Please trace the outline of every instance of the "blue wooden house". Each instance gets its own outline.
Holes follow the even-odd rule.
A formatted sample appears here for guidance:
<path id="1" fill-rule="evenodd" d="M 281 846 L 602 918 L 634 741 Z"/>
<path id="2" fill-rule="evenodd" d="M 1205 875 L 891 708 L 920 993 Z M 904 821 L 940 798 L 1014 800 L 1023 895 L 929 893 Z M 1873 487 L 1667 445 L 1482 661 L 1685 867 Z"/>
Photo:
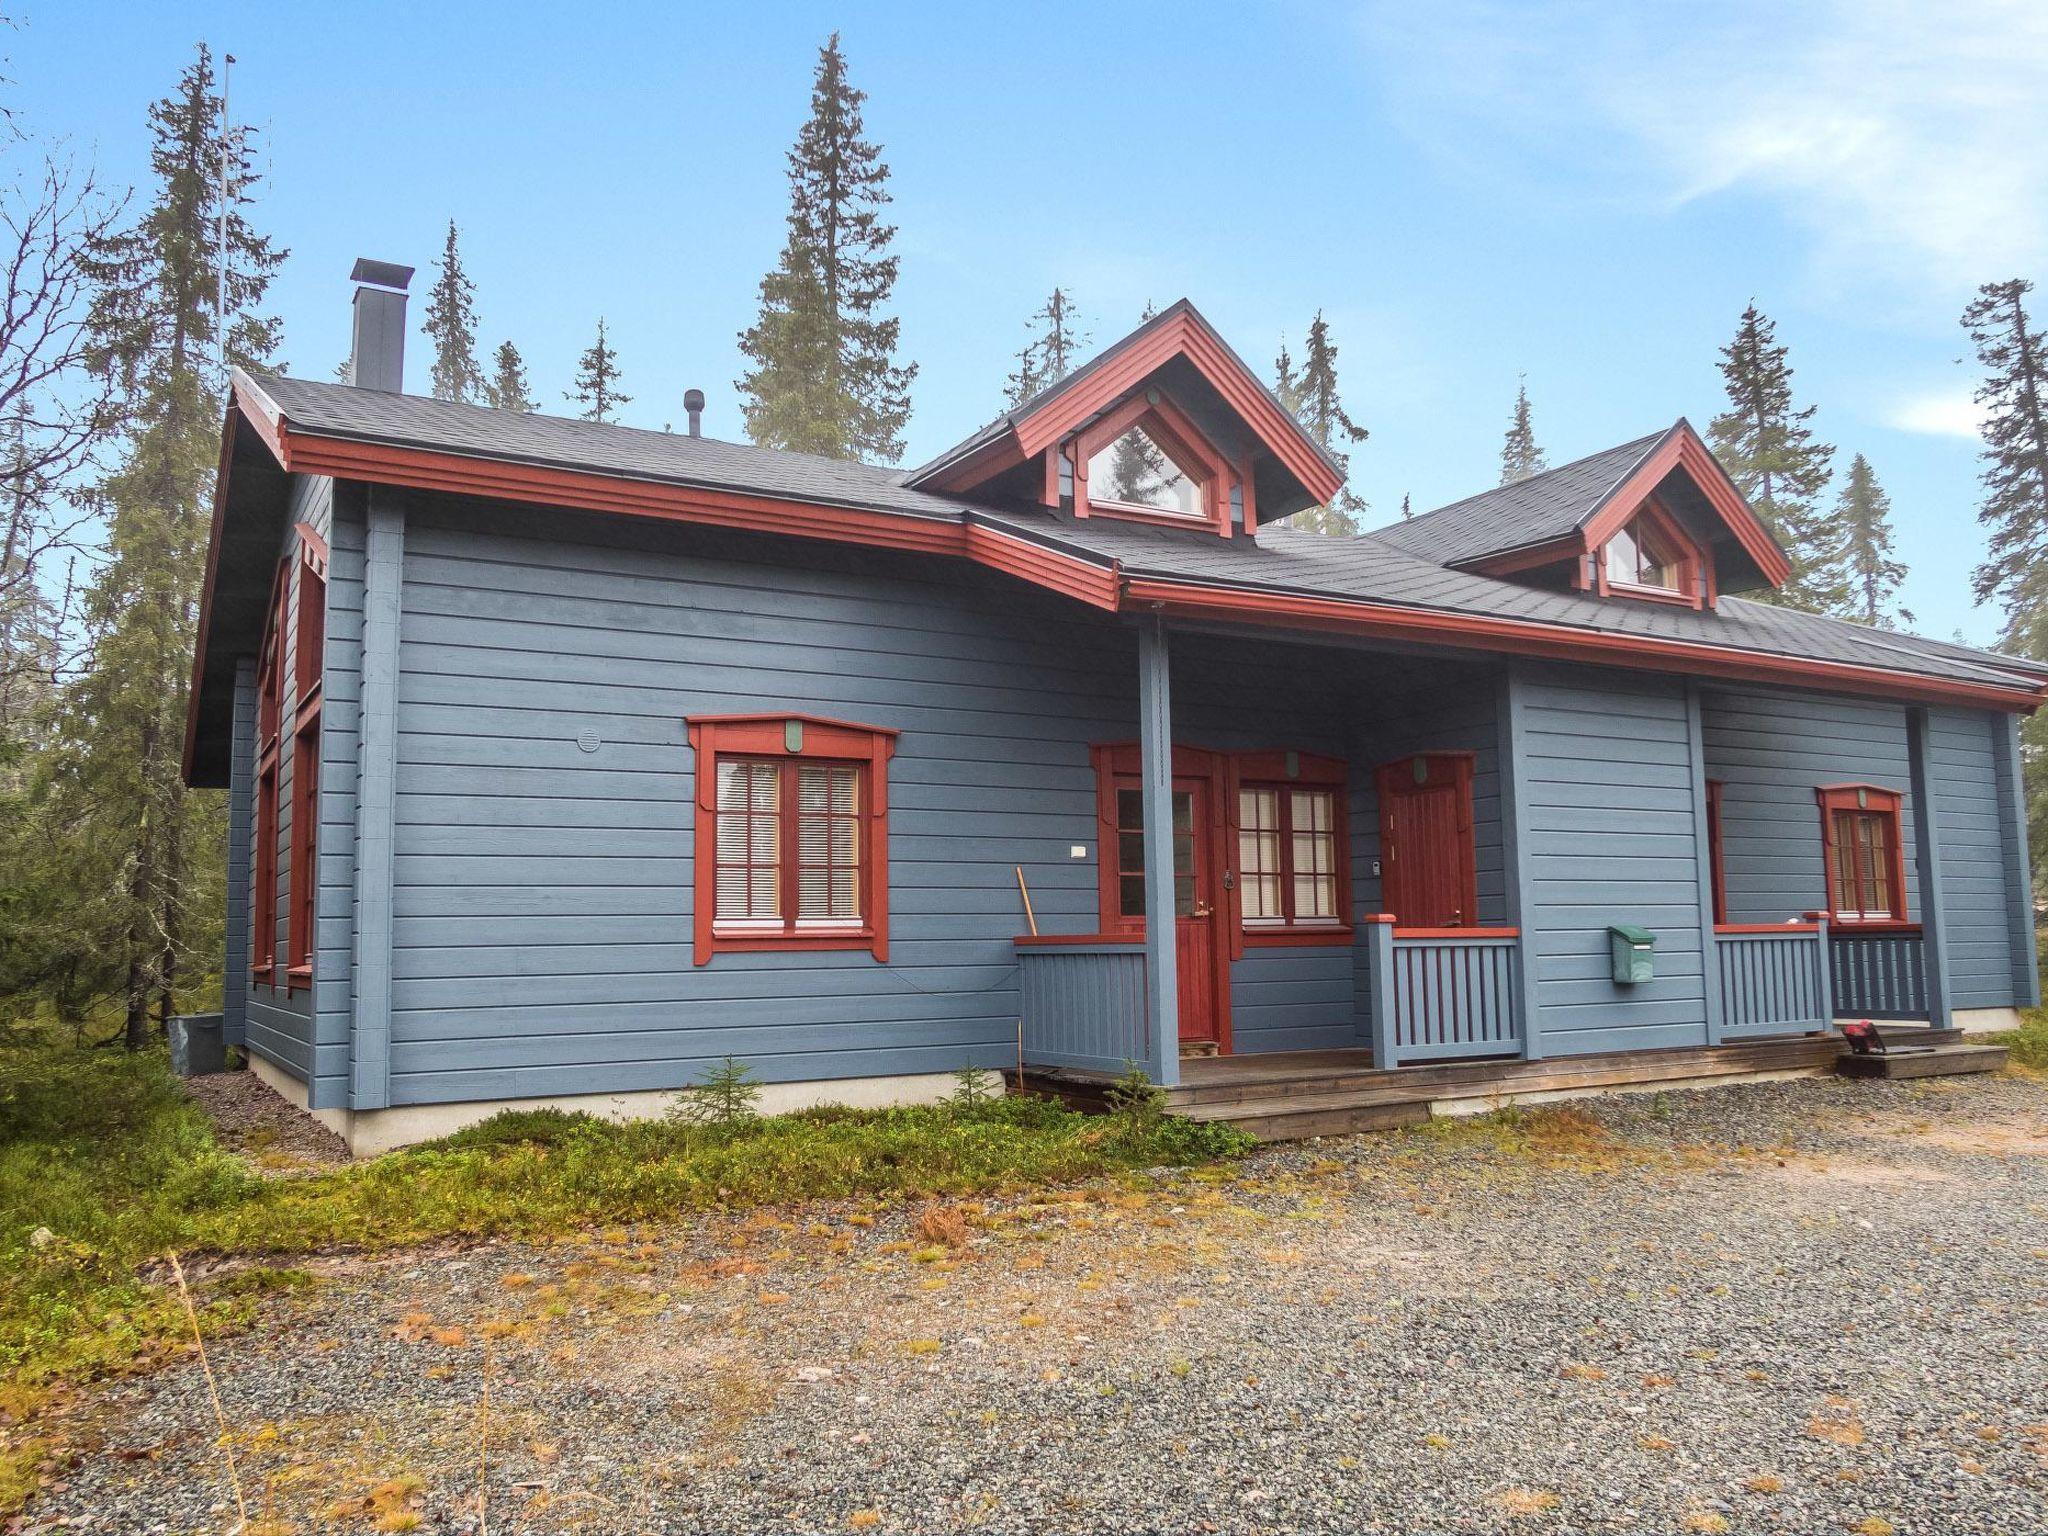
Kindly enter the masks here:
<path id="1" fill-rule="evenodd" d="M 358 265 L 353 384 L 236 376 L 222 451 L 187 741 L 187 780 L 231 794 L 226 1030 L 268 1080 L 370 1149 L 422 1137 L 515 1103 L 647 1112 L 729 1055 L 772 1085 L 770 1104 L 903 1101 L 942 1093 L 962 1065 L 1025 1073 L 1073 1094 L 1138 1063 L 1194 1112 L 1267 1117 L 1268 1134 L 1359 1124 L 1397 1078 L 1417 1100 L 1812 1068 L 1842 1016 L 1982 1025 L 2038 1000 L 2016 726 L 2048 687 L 2038 665 L 1771 606 L 1786 558 L 1687 422 L 1363 536 L 1317 537 L 1277 522 L 1338 492 L 1337 470 L 1195 309 L 1181 302 L 928 465 L 904 472 L 708 440 L 544 417 L 402 394 L 405 268 Z"/>

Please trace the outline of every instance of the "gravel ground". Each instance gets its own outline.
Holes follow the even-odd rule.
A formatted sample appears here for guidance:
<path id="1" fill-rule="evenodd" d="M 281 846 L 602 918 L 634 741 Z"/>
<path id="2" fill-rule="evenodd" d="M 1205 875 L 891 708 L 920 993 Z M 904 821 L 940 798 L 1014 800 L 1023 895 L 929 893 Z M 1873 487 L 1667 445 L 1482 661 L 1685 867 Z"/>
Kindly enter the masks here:
<path id="1" fill-rule="evenodd" d="M 2002 1077 L 1918 1085 L 1811 1080 L 1588 1102 L 1501 1121 L 1278 1148 L 1217 1176 L 1173 1174 L 967 1206 L 964 1242 L 948 1248 L 901 1208 L 810 1207 L 529 1246 L 499 1245 L 320 1263 L 319 1285 L 273 1305 L 258 1331 L 215 1347 L 221 1400 L 257 1530 L 477 1529 L 480 1485 L 490 1531 L 1338 1531 L 2040 1533 L 2048 1524 L 2048 1086 Z M 99 1446 L 30 1521 L 116 1531 L 220 1531 L 233 1523 L 204 1377 L 182 1367 L 115 1389 L 92 1410 Z"/>
<path id="2" fill-rule="evenodd" d="M 222 1144 L 239 1153 L 262 1173 L 277 1176 L 318 1172 L 351 1160 L 345 1141 L 310 1116 L 291 1105 L 250 1071 L 236 1071 L 185 1079 L 184 1089 L 211 1116 Z"/>

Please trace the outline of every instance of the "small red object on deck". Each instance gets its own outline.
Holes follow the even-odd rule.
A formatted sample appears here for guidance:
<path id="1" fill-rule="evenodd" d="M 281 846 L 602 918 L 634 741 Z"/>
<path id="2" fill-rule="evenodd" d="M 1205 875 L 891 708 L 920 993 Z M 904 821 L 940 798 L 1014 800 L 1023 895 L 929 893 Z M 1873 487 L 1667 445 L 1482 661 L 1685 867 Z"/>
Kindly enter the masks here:
<path id="1" fill-rule="evenodd" d="M 1884 1040 L 1872 1021 L 1865 1019 L 1844 1024 L 1841 1031 L 1853 1054 L 1859 1055 L 1888 1054 Z"/>

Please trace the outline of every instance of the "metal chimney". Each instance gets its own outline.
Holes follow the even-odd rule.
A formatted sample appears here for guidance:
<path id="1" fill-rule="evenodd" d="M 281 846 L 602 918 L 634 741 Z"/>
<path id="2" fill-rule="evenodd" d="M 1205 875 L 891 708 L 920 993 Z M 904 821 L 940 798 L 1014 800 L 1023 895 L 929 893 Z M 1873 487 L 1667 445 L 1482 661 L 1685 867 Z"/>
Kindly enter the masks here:
<path id="1" fill-rule="evenodd" d="M 693 438 L 701 436 L 701 417 L 705 402 L 704 391 L 693 388 L 686 391 L 684 398 L 684 403 L 687 415 L 687 434 Z"/>
<path id="2" fill-rule="evenodd" d="M 353 331 L 350 382 L 358 387 L 393 393 L 403 393 L 403 363 L 407 290 L 414 268 L 359 257 L 351 271 L 351 280 L 358 284 L 354 298 Z"/>

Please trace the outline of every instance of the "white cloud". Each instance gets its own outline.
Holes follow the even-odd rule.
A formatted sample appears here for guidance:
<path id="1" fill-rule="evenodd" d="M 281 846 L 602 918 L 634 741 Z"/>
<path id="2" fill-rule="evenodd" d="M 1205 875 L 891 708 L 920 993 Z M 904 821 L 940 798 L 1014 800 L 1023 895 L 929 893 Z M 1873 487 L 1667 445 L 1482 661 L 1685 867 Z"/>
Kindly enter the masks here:
<path id="1" fill-rule="evenodd" d="M 1886 413 L 1885 422 L 1896 429 L 1917 434 L 1954 437 L 1977 440 L 1984 415 L 1982 409 L 1969 395 L 1949 393 L 1928 393 L 1901 400 Z"/>
<path id="2" fill-rule="evenodd" d="M 1741 0 L 1713 7 L 1614 5 L 1584 0 L 1540 7 L 1492 0 L 1447 0 L 1426 7 L 1403 0 L 1370 0 L 1365 15 L 1372 51 L 1410 127 L 1462 160 L 1516 158 L 1524 175 L 1546 162 L 1606 180 L 1609 191 L 1686 201 L 1742 192 L 1771 197 L 1807 236 L 1825 277 L 1850 283 L 1871 276 L 1943 289 L 1943 302 L 1983 281 L 2029 271 L 2048 257 L 2048 7 L 2035 0 Z"/>

